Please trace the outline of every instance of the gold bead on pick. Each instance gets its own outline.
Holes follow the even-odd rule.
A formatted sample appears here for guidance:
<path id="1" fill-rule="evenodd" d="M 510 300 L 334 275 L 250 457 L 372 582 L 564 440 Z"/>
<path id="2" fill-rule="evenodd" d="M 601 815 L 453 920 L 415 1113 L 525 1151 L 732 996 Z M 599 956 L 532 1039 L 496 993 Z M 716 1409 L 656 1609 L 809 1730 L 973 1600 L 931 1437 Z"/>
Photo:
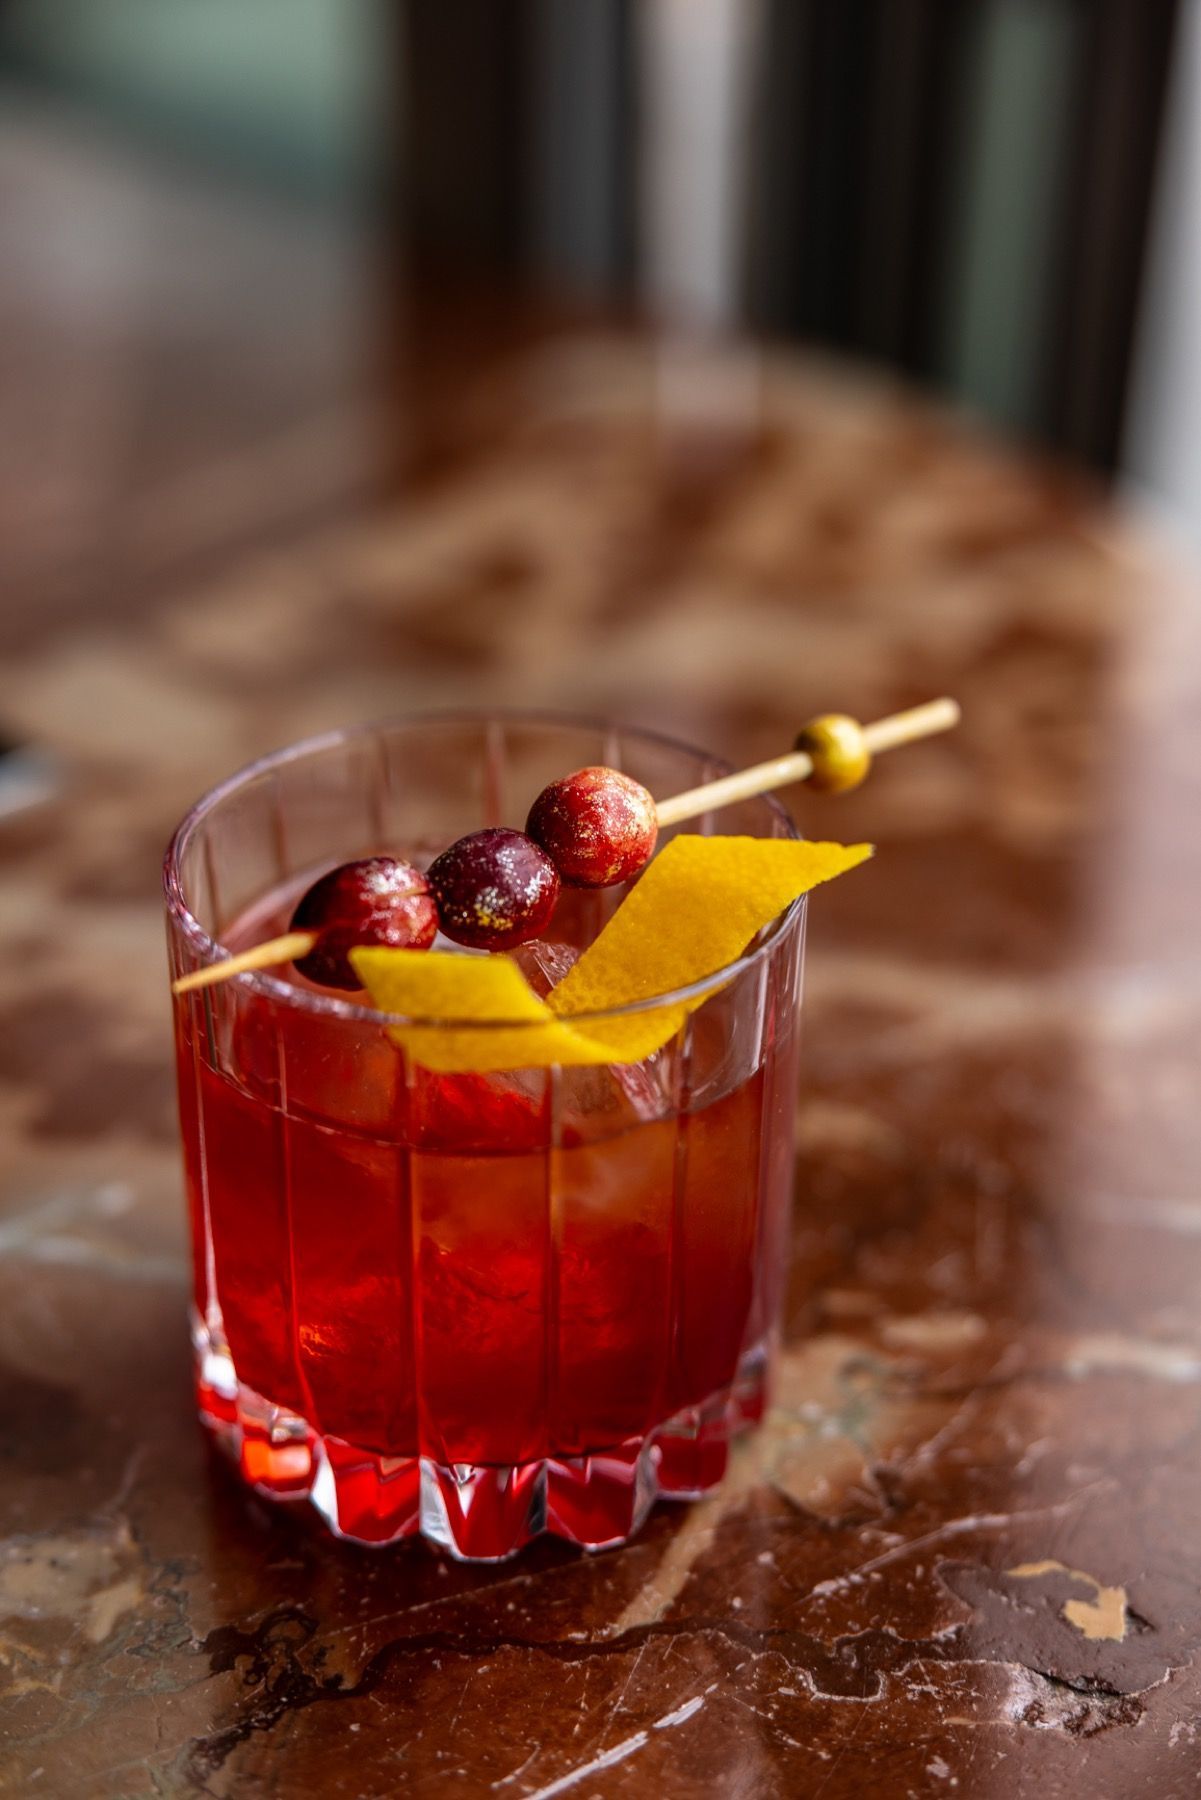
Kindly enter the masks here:
<path id="1" fill-rule="evenodd" d="M 813 764 L 810 785 L 817 790 L 830 793 L 845 792 L 859 785 L 870 771 L 872 758 L 862 726 L 849 715 L 825 714 L 812 719 L 802 730 L 795 741 L 795 748 L 808 754 Z"/>

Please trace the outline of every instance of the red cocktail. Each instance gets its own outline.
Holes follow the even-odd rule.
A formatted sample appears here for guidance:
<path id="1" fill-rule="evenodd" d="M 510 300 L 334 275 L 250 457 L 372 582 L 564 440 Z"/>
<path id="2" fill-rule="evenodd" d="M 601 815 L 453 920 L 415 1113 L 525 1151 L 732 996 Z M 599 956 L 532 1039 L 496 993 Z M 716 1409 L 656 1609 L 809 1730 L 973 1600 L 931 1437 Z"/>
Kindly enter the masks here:
<path id="1" fill-rule="evenodd" d="M 462 1557 L 502 1557 L 544 1529 L 589 1547 L 618 1542 L 635 1529 L 656 1495 L 695 1496 L 721 1476 L 731 1434 L 758 1415 L 778 1312 L 790 1200 L 803 904 L 796 904 L 707 986 L 708 997 L 664 1047 L 639 1064 L 437 1074 L 421 1066 L 387 1035 L 388 1017 L 294 975 L 248 974 L 175 1000 L 181 1111 L 195 1260 L 195 1334 L 201 1411 L 255 1486 L 276 1496 L 309 1496 L 338 1534 L 378 1544 L 421 1533 Z M 589 760 L 621 767 L 660 794 L 697 784 L 722 770 L 700 755 L 650 735 L 537 720 L 456 719 L 403 724 L 322 739 L 256 765 L 204 800 L 181 826 L 167 860 L 169 942 L 177 975 L 284 929 L 299 893 L 333 863 L 386 850 L 424 866 L 460 832 L 519 816 L 546 779 Z M 543 940 L 517 953 L 533 985 L 549 987 L 620 902 L 621 890 L 566 893 Z M 762 797 L 726 810 L 711 828 L 759 836 L 795 836 L 784 809 Z"/>

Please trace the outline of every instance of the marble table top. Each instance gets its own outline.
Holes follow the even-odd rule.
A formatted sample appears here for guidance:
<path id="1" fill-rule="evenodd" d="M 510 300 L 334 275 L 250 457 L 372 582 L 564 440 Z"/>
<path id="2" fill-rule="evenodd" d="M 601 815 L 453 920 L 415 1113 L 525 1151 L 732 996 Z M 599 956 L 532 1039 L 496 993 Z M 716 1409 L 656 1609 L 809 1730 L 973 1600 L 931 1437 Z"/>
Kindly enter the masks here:
<path id="1" fill-rule="evenodd" d="M 299 297 L 292 311 L 212 297 L 192 321 L 146 275 L 169 240 L 194 286 L 211 247 L 252 276 L 259 239 L 108 168 L 49 165 L 33 161 L 61 225 L 98 182 L 141 208 L 146 260 L 113 272 L 144 307 L 73 313 L 64 275 L 11 220 L 0 320 L 31 428 L 0 482 L 0 723 L 60 759 L 62 797 L 0 831 L 0 1790 L 23 1795 L 643 1796 L 1195 1795 L 1201 1782 L 1201 1110 L 1197 1082 L 1201 603 L 1196 582 L 1085 482 L 993 443 L 887 380 L 799 355 L 680 345 L 627 331 L 473 328 L 470 352 L 426 356 L 413 335 L 381 372 L 339 364 L 354 308 L 341 257 L 297 225 L 260 279 Z M 796 801 L 806 830 L 879 844 L 872 873 L 813 903 L 788 1334 L 772 1412 L 709 1500 L 657 1511 L 630 1547 L 591 1558 L 546 1541 L 507 1566 L 466 1569 L 423 1549 L 373 1553 L 329 1541 L 304 1509 L 272 1509 L 240 1490 L 194 1422 L 185 1319 L 187 1280 L 157 876 L 167 832 L 196 793 L 249 758 L 305 732 L 420 705 L 504 701 L 617 713 L 748 759 L 786 747 L 801 720 L 832 705 L 866 717 L 946 691 L 964 704 L 962 731 L 887 759 L 859 794 Z"/>

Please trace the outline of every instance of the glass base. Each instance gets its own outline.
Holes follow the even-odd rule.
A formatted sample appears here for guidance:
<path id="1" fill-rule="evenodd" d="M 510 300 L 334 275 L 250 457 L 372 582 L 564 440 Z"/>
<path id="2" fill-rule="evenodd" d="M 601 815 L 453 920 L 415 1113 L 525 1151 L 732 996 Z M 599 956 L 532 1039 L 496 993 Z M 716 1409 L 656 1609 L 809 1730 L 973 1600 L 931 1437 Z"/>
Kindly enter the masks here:
<path id="1" fill-rule="evenodd" d="M 387 1457 L 315 1430 L 297 1413 L 275 1406 L 237 1380 L 229 1354 L 214 1347 L 202 1328 L 197 1334 L 197 1391 L 201 1418 L 255 1491 L 277 1500 L 309 1499 L 336 1536 L 356 1543 L 381 1547 L 420 1536 L 458 1560 L 487 1562 L 507 1559 L 544 1532 L 593 1551 L 620 1545 L 638 1530 L 657 1499 L 690 1500 L 709 1492 L 724 1476 L 732 1439 L 759 1421 L 764 1411 L 768 1354 L 761 1345 L 742 1356 L 734 1383 L 648 1432 L 583 1457 L 551 1457 L 514 1465 L 440 1464 L 428 1457 Z"/>

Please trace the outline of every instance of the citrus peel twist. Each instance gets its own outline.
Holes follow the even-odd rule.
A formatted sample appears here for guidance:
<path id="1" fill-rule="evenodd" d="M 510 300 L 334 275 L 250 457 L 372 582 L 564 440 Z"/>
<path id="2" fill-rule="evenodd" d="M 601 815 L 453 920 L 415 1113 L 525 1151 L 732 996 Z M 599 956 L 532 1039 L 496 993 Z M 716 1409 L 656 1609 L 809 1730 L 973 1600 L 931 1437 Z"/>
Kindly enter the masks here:
<path id="1" fill-rule="evenodd" d="M 743 837 L 679 835 L 654 859 L 590 946 L 544 1001 L 530 988 L 517 964 L 506 955 L 467 957 L 447 952 L 373 948 L 352 949 L 349 959 L 377 1009 L 405 1020 L 386 1027 L 393 1041 L 421 1066 L 441 1072 L 487 1072 L 529 1067 L 640 1062 L 666 1044 L 690 1014 L 717 990 L 713 985 L 661 1005 L 650 1004 L 657 996 L 702 983 L 734 962 L 759 931 L 809 889 L 848 870 L 871 856 L 873 846 Z"/>

